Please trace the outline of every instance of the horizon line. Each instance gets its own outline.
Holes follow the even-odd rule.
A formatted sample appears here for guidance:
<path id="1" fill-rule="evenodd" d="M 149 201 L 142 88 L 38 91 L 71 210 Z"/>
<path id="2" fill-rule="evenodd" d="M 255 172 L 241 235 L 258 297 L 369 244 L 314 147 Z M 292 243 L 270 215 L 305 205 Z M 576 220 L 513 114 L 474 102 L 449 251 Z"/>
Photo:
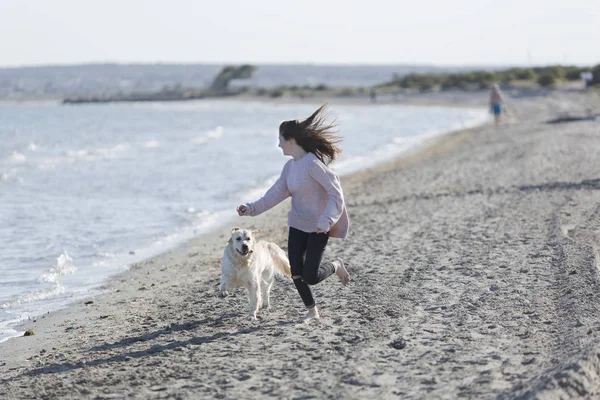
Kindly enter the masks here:
<path id="1" fill-rule="evenodd" d="M 97 61 L 89 61 L 91 62 L 67 63 L 48 63 L 32 64 L 10 65 L 0 65 L 0 69 L 57 68 L 96 66 L 155 66 L 159 65 L 182 66 L 217 66 L 240 65 L 271 66 L 313 66 L 336 67 L 404 67 L 439 68 L 518 68 L 530 68 L 554 66 L 562 66 L 591 67 L 596 65 L 551 63 L 541 64 L 475 64 L 450 64 L 416 63 L 411 64 L 405 63 L 376 63 L 350 62 L 346 63 L 338 62 L 255 62 L 189 62 L 159 61 L 149 62 L 145 61 L 137 62 Z"/>

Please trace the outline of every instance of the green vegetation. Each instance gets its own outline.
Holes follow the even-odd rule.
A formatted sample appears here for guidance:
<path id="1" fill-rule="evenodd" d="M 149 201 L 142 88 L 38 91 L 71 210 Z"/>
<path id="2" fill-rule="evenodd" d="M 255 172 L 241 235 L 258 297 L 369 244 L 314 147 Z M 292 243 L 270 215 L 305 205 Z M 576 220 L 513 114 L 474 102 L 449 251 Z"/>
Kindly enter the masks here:
<path id="1" fill-rule="evenodd" d="M 545 72 L 542 76 L 541 74 L 537 80 L 537 83 L 542 87 L 546 88 L 555 86 L 557 79 L 555 75 L 550 72 Z"/>
<path id="2" fill-rule="evenodd" d="M 216 76 L 211 84 L 210 88 L 214 91 L 219 92 L 227 92 L 230 81 L 236 79 L 247 79 L 251 78 L 256 68 L 255 66 L 246 64 L 239 66 L 227 66 L 222 69 L 220 73 Z"/>
<path id="3" fill-rule="evenodd" d="M 462 73 L 442 74 L 410 74 L 403 76 L 394 75 L 392 80 L 376 86 L 376 90 L 409 89 L 421 91 L 442 90 L 476 90 L 485 89 L 496 82 L 509 86 L 518 84 L 540 86 L 546 88 L 553 87 L 562 82 L 581 80 L 581 72 L 590 71 L 594 74 L 594 84 L 600 83 L 600 65 L 590 68 L 582 68 L 574 66 L 567 66 L 553 65 L 553 66 L 529 68 L 511 68 L 499 71 L 475 71 Z"/>

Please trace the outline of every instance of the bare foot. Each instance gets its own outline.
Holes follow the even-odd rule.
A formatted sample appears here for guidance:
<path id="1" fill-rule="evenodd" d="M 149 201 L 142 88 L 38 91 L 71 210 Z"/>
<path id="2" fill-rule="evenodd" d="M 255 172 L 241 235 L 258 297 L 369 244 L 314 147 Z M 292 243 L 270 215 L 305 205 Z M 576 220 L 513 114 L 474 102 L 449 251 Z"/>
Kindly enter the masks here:
<path id="1" fill-rule="evenodd" d="M 303 320 L 305 323 L 310 321 L 314 319 L 318 320 L 320 317 L 316 306 L 314 307 L 306 309 L 308 310 L 307 314 L 303 317 Z"/>
<path id="2" fill-rule="evenodd" d="M 336 265 L 336 269 L 335 272 L 344 286 L 346 286 L 350 281 L 350 276 L 348 272 L 345 267 L 343 260 L 339 258 L 334 261 L 334 265 Z"/>

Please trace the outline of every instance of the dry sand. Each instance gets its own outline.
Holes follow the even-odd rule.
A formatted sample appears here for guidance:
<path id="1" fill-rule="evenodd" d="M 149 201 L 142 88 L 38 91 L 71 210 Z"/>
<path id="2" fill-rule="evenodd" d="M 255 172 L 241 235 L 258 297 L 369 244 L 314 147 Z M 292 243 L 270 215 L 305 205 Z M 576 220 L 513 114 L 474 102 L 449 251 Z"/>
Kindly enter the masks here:
<path id="1" fill-rule="evenodd" d="M 584 112 L 598 96 L 555 92 L 547 97 L 511 99 L 512 121 L 498 128 L 490 126 L 449 134 L 430 142 L 428 146 L 393 162 L 342 179 L 353 227 L 347 240 L 332 239 L 325 258 L 344 257 L 353 280 L 345 289 L 335 277 L 313 288 L 322 314 L 321 322 L 299 323 L 304 308 L 291 281 L 278 278 L 272 294 L 272 308 L 253 323 L 246 319 L 248 303 L 244 290 L 238 290 L 226 299 L 218 299 L 219 261 L 230 226 L 196 239 L 173 252 L 139 264 L 107 285 L 107 293 L 23 325 L 34 330 L 35 336 L 19 337 L 0 344 L 0 398 L 299 398 L 567 398 L 600 396 L 600 286 L 598 264 L 600 237 L 600 175 L 598 171 L 600 123 L 590 121 L 548 126 L 542 122 L 562 111 Z M 260 217 L 239 220 L 239 226 L 262 229 L 262 237 L 286 247 L 285 217 L 287 202 Z M 473 98 L 447 99 L 431 97 L 430 102 L 452 104 Z"/>

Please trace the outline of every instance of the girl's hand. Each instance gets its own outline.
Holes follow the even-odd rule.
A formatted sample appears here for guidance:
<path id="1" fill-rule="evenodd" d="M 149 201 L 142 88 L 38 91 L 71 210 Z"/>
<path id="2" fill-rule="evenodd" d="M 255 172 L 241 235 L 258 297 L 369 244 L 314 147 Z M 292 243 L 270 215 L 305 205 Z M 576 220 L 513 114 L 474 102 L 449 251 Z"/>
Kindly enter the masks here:
<path id="1" fill-rule="evenodd" d="M 329 232 L 330 228 L 331 228 L 330 224 L 326 219 L 322 217 L 317 224 L 316 229 L 316 233 L 322 234 L 325 233 Z"/>
<path id="2" fill-rule="evenodd" d="M 237 212 L 239 216 L 243 216 L 248 210 L 248 208 L 244 205 L 239 205 L 236 209 Z"/>

